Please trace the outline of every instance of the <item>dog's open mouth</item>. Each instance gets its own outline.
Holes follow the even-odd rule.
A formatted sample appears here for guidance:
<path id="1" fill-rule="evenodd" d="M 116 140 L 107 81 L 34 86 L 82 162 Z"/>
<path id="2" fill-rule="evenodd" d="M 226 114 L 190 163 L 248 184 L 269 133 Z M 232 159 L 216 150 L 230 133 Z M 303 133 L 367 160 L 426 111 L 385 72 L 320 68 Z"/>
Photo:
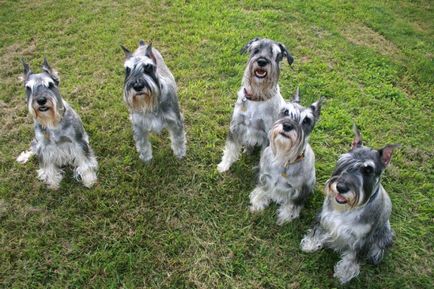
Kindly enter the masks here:
<path id="1" fill-rule="evenodd" d="M 39 111 L 44 112 L 49 110 L 49 107 L 45 106 L 40 106 L 38 109 Z"/>
<path id="2" fill-rule="evenodd" d="M 338 193 L 335 198 L 336 202 L 340 204 L 344 204 L 348 202 L 347 199 L 340 194 Z"/>
<path id="3" fill-rule="evenodd" d="M 267 75 L 267 71 L 260 68 L 259 68 L 255 70 L 255 76 L 258 78 L 265 78 Z"/>
<path id="4" fill-rule="evenodd" d="M 284 133 L 285 132 L 280 132 L 280 135 L 284 137 L 289 139 L 289 136 Z"/>

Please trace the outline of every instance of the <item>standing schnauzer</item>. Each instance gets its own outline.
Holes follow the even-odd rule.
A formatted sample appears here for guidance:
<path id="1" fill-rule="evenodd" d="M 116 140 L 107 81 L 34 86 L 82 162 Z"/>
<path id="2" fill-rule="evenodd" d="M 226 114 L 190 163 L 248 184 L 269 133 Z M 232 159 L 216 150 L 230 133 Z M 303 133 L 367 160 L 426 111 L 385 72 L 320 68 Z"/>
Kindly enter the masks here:
<path id="1" fill-rule="evenodd" d="M 293 62 L 293 58 L 289 53 L 285 46 L 272 40 L 255 38 L 248 43 L 241 51 L 250 53 L 250 58 L 243 77 L 242 85 L 238 93 L 238 98 L 235 104 L 232 118 L 222 160 L 218 166 L 218 172 L 226 172 L 234 162 L 238 159 L 243 145 L 250 151 L 254 146 L 260 146 L 263 150 L 268 144 L 267 134 L 272 125 L 277 118 L 280 108 L 286 103 L 281 95 L 278 83 L 280 71 L 280 63 L 285 56 L 290 66 Z"/>
<path id="2" fill-rule="evenodd" d="M 262 211 L 272 200 L 280 205 L 278 212 L 278 219 L 277 223 L 281 225 L 298 217 L 302 208 L 306 201 L 313 191 L 315 183 L 315 157 L 312 149 L 308 142 L 309 136 L 320 116 L 321 106 L 323 102 L 323 97 L 311 105 L 307 108 L 302 107 L 299 102 L 298 88 L 294 99 L 283 107 L 279 115 L 279 119 L 274 124 L 270 131 L 269 136 L 270 145 L 264 150 L 261 156 L 259 181 L 258 186 L 250 193 L 251 211 L 253 212 Z"/>
<path id="3" fill-rule="evenodd" d="M 124 51 L 126 59 L 124 64 L 126 71 L 126 75 L 124 85 L 124 99 L 128 107 L 133 128 L 134 139 L 136 143 L 136 148 L 139 153 L 139 158 L 145 162 L 149 162 L 152 158 L 152 146 L 148 139 L 149 133 L 152 132 L 160 133 L 163 128 L 167 127 L 170 135 L 172 149 L 176 157 L 183 158 L 186 153 L 186 140 L 183 119 L 180 111 L 177 94 L 177 89 L 174 77 L 166 65 L 159 51 L 153 48 L 151 44 L 147 45 L 142 40 L 134 53 L 132 53 L 126 48 L 121 46 Z"/>
<path id="4" fill-rule="evenodd" d="M 346 283 L 359 274 L 360 270 L 359 261 L 366 259 L 374 264 L 378 264 L 382 260 L 385 249 L 391 246 L 393 234 L 389 221 L 392 208 L 391 200 L 380 183 L 381 174 L 390 162 L 393 149 L 399 145 L 388 145 L 381 149 L 375 150 L 363 146 L 360 132 L 354 127 L 355 135 L 350 152 L 342 155 L 339 159 L 335 170 L 332 176 L 327 182 L 325 188 L 326 197 L 321 211 L 317 218 L 317 223 L 307 234 L 301 242 L 301 249 L 306 252 L 314 252 L 325 246 L 341 253 L 342 258 L 334 267 L 334 277 L 339 279 L 341 283 Z"/>
<path id="5" fill-rule="evenodd" d="M 45 58 L 42 67 L 43 73 L 35 74 L 31 71 L 29 65 L 23 62 L 24 70 L 24 83 L 26 90 L 28 108 L 34 120 L 35 137 L 31 144 L 31 148 L 27 151 L 21 153 L 17 160 L 20 163 L 26 163 L 30 157 L 36 154 L 39 160 L 40 169 L 38 171 L 38 177 L 47 184 L 49 188 L 54 189 L 58 188 L 63 176 L 62 166 L 71 165 L 74 167 L 74 175 L 81 180 L 86 187 L 90 187 L 96 182 L 97 178 L 96 173 L 98 165 L 93 152 L 89 144 L 88 136 L 85 131 L 79 116 L 68 104 L 61 96 L 59 90 L 59 78 L 57 72 L 50 67 Z"/>

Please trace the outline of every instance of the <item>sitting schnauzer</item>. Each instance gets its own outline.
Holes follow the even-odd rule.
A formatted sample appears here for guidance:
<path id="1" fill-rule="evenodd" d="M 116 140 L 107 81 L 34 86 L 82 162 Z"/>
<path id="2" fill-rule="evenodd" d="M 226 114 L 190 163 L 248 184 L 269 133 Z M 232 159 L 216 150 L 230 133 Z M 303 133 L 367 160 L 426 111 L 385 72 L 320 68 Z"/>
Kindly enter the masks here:
<path id="1" fill-rule="evenodd" d="M 222 160 L 218 166 L 218 172 L 226 172 L 230 167 L 239 157 L 243 145 L 249 151 L 255 146 L 260 146 L 263 150 L 268 144 L 267 133 L 277 118 L 280 109 L 285 103 L 280 93 L 278 82 L 280 71 L 280 62 L 285 57 L 290 65 L 293 63 L 293 59 L 287 50 L 284 45 L 268 39 L 261 39 L 255 38 L 246 45 L 241 51 L 250 53 L 250 58 L 244 73 L 242 85 L 238 93 L 238 98 L 235 104 L 234 110 L 226 143 Z"/>
<path id="2" fill-rule="evenodd" d="M 90 187 L 96 182 L 97 178 L 96 173 L 98 165 L 93 152 L 89 144 L 88 136 L 85 131 L 79 116 L 77 114 L 60 95 L 59 88 L 59 78 L 55 70 L 50 67 L 45 58 L 42 67 L 43 73 L 35 74 L 31 71 L 29 65 L 23 62 L 24 70 L 24 84 L 26 89 L 28 108 L 34 120 L 35 137 L 31 144 L 30 150 L 21 153 L 17 160 L 19 163 L 26 163 L 32 155 L 36 154 L 39 160 L 40 169 L 38 171 L 38 177 L 43 181 L 52 189 L 57 189 L 63 177 L 62 166 L 71 165 L 74 167 L 74 175 L 81 180 L 86 187 Z"/>
<path id="3" fill-rule="evenodd" d="M 250 193 L 251 211 L 254 212 L 261 211 L 272 201 L 279 204 L 277 224 L 281 225 L 298 217 L 301 210 L 306 201 L 313 191 L 315 183 L 315 157 L 312 149 L 308 142 L 309 136 L 320 116 L 321 107 L 323 100 L 322 98 L 307 108 L 302 107 L 299 103 L 298 88 L 297 92 L 292 102 L 287 103 L 282 109 L 279 115 L 279 118 L 274 124 L 270 131 L 269 136 L 270 145 L 262 152 L 260 163 L 259 185 Z"/>
<path id="4" fill-rule="evenodd" d="M 159 51 L 153 48 L 151 44 L 147 45 L 141 40 L 139 46 L 133 54 L 126 48 L 121 46 L 125 53 L 125 63 L 126 75 L 124 85 L 124 99 L 128 107 L 133 128 L 134 139 L 136 143 L 136 148 L 139 153 L 139 158 L 145 162 L 149 162 L 152 158 L 152 146 L 148 139 L 149 133 L 152 132 L 160 133 L 163 128 L 167 127 L 170 135 L 172 149 L 176 157 L 183 158 L 186 153 L 186 142 L 183 119 L 180 111 L 177 94 L 177 89 L 174 77 L 166 65 Z"/>
<path id="5" fill-rule="evenodd" d="M 355 137 L 350 151 L 339 158 L 336 168 L 332 176 L 327 182 L 325 188 L 326 197 L 321 211 L 317 218 L 317 223 L 307 234 L 301 242 L 301 249 L 306 252 L 316 251 L 325 246 L 341 253 L 342 258 L 334 267 L 334 277 L 339 279 L 341 283 L 346 283 L 358 275 L 360 270 L 359 261 L 366 259 L 374 264 L 378 264 L 382 260 L 385 249 L 392 244 L 393 233 L 389 222 L 392 206 L 390 198 L 380 183 L 381 174 L 388 165 L 391 159 L 393 149 L 399 145 L 388 145 L 381 149 L 374 150 L 362 145 L 360 132 L 354 127 Z"/>

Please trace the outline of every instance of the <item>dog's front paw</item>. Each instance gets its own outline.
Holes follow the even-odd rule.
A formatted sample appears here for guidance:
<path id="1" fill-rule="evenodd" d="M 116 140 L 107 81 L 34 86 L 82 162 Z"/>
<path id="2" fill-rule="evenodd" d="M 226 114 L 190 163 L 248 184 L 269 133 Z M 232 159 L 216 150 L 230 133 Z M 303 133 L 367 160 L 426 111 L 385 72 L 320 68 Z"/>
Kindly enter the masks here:
<path id="1" fill-rule="evenodd" d="M 21 153 L 16 159 L 17 162 L 21 164 L 23 164 L 27 162 L 34 154 L 32 150 L 22 151 Z"/>
<path id="2" fill-rule="evenodd" d="M 230 167 L 231 166 L 223 162 L 222 162 L 218 164 L 217 169 L 219 173 L 222 173 L 228 171 Z"/>
<path id="3" fill-rule="evenodd" d="M 281 226 L 282 225 L 295 219 L 299 217 L 301 209 L 301 207 L 300 206 L 286 205 L 288 206 L 283 206 L 278 209 L 278 211 L 277 224 Z"/>
<path id="4" fill-rule="evenodd" d="M 312 237 L 306 236 L 301 240 L 300 245 L 300 247 L 303 252 L 311 253 L 319 250 L 323 247 L 322 243 L 318 240 Z"/>
<path id="5" fill-rule="evenodd" d="M 141 153 L 140 152 L 139 157 L 144 163 L 149 163 L 152 159 L 153 158 L 152 155 L 147 154 L 143 154 Z"/>
<path id="6" fill-rule="evenodd" d="M 186 149 L 184 148 L 185 149 L 175 151 L 174 153 L 176 157 L 176 158 L 181 159 L 183 159 L 186 155 Z"/>
<path id="7" fill-rule="evenodd" d="M 343 259 L 336 264 L 334 268 L 334 277 L 339 279 L 340 283 L 344 284 L 348 282 L 355 277 L 360 273 L 360 267 L 358 263 L 354 261 L 351 261 Z"/>

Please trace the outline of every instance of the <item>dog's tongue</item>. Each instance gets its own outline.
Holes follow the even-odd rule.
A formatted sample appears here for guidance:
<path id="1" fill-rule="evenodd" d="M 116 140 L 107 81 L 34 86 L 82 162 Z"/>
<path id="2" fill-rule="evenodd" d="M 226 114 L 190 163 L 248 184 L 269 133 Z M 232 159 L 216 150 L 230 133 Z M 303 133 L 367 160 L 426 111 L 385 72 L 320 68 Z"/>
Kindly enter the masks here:
<path id="1" fill-rule="evenodd" d="M 342 195 L 338 194 L 337 194 L 335 198 L 336 198 L 336 200 L 340 203 L 346 203 L 347 201 Z"/>

